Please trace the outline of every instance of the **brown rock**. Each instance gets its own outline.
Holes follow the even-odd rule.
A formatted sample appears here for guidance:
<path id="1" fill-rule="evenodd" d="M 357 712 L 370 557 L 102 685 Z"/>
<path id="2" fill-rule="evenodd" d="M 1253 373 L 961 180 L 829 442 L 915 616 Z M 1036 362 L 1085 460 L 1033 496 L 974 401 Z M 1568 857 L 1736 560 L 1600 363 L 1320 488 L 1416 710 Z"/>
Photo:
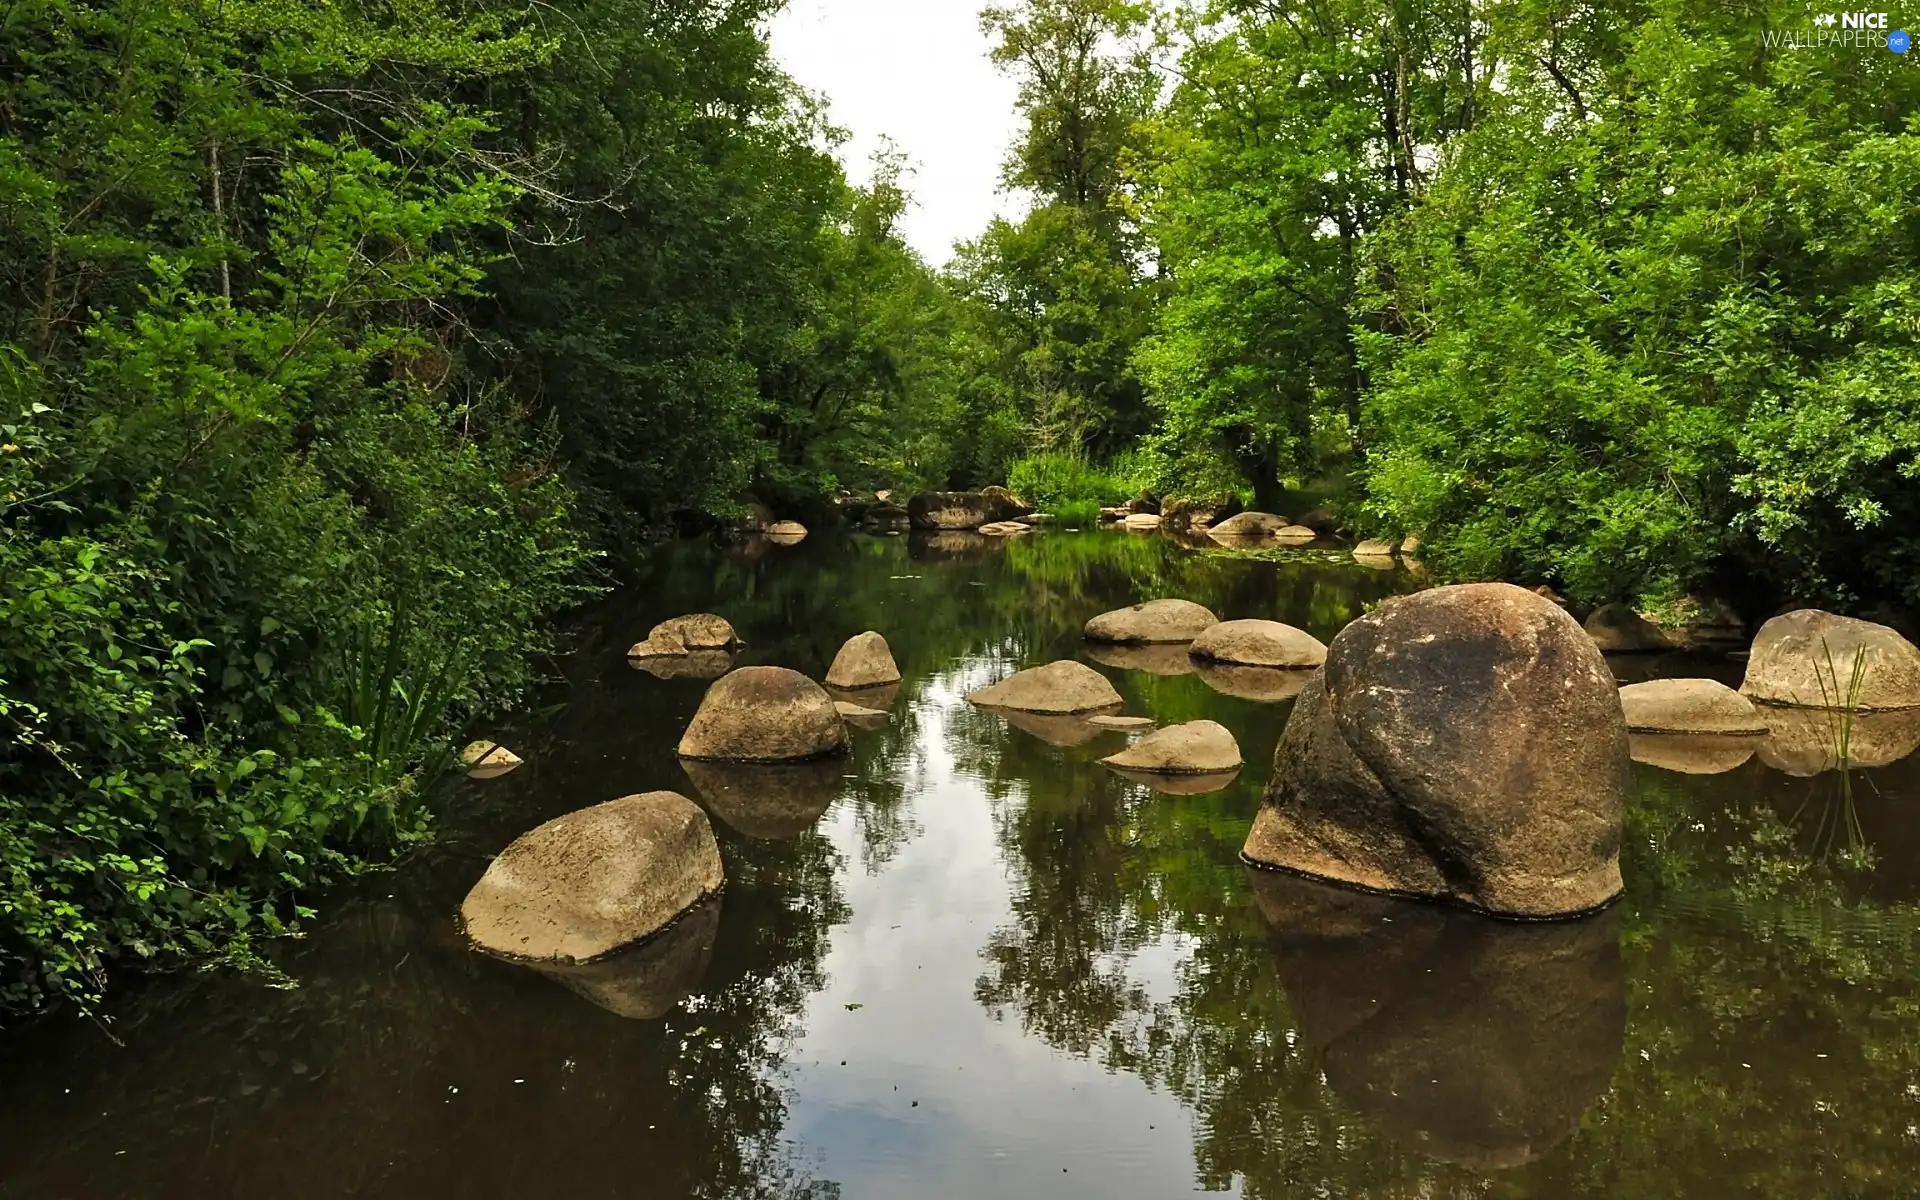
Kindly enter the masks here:
<path id="1" fill-rule="evenodd" d="M 496 743 L 482 740 L 471 743 L 461 752 L 461 761 L 466 766 L 468 777 L 477 780 L 487 780 L 503 776 L 523 764 L 523 760 L 509 749 Z"/>
<path id="2" fill-rule="evenodd" d="M 1739 768 L 1753 757 L 1763 738 L 1720 735 L 1631 733 L 1629 739 L 1630 755 L 1635 762 L 1678 773 L 1702 775 L 1720 774 Z"/>
<path id="3" fill-rule="evenodd" d="M 1163 728 L 1136 741 L 1126 749 L 1101 760 L 1107 766 L 1151 773 L 1183 775 L 1238 771 L 1244 764 L 1231 731 L 1213 721 L 1203 720 Z"/>
<path id="4" fill-rule="evenodd" d="M 1355 547 L 1352 552 L 1356 558 L 1372 558 L 1391 557 L 1395 552 L 1396 547 L 1391 541 L 1372 539 L 1360 541 Z"/>
<path id="5" fill-rule="evenodd" d="M 1019 672 L 1007 679 L 968 695 L 968 701 L 980 707 L 1009 709 L 1053 715 L 1093 714 L 1118 709 L 1123 699 L 1105 676 L 1085 664 L 1064 660 Z"/>
<path id="6" fill-rule="evenodd" d="M 1273 536 L 1274 540 L 1284 545 L 1293 546 L 1302 546 L 1310 544 L 1320 536 L 1313 529 L 1300 525 L 1291 525 L 1278 530 Z"/>
<path id="7" fill-rule="evenodd" d="M 1920 708 L 1920 650 L 1888 626 L 1805 608 L 1773 618 L 1762 627 L 1753 644 L 1741 690 L 1749 698 L 1764 704 L 1816 708 L 1850 708 L 1859 713 Z M 1859 683 L 1855 686 L 1855 663 L 1860 667 Z"/>
<path id="8" fill-rule="evenodd" d="M 1225 621 L 1211 626 L 1194 639 L 1189 652 L 1196 658 L 1220 664 L 1294 669 L 1319 667 L 1326 661 L 1327 647 L 1316 638 L 1294 627 L 1277 622 L 1261 620 Z"/>
<path id="9" fill-rule="evenodd" d="M 1665 632 L 1641 616 L 1626 604 L 1611 603 L 1597 609 L 1587 618 L 1584 628 L 1596 645 L 1605 653 L 1638 653 L 1667 650 L 1672 647 Z"/>
<path id="10" fill-rule="evenodd" d="M 1665 679 L 1632 684 L 1620 689 L 1620 699 L 1629 730 L 1640 733 L 1672 733 L 1762 736 L 1768 731 L 1768 723 L 1751 702 L 1732 689 L 1711 679 Z"/>
<path id="11" fill-rule="evenodd" d="M 1217 540 L 1227 542 L 1269 540 L 1290 525 L 1285 517 L 1259 512 L 1244 512 L 1210 526 L 1209 533 Z"/>
<path id="12" fill-rule="evenodd" d="M 866 631 L 848 640 L 838 652 L 827 673 L 825 682 L 830 689 L 853 690 L 899 683 L 902 677 L 884 637 L 877 632 Z"/>
<path id="13" fill-rule="evenodd" d="M 1185 644 L 1140 645 L 1090 642 L 1086 646 L 1083 653 L 1093 661 L 1119 670 L 1138 671 L 1161 677 L 1175 677 L 1195 674 L 1196 666 Z"/>
<path id="14" fill-rule="evenodd" d="M 1551 918 L 1581 913 L 1611 902 L 1621 891 L 1618 854 L 1629 776 L 1627 734 L 1614 681 L 1595 645 L 1564 612 L 1529 592 L 1501 583 L 1439 588 L 1396 599 L 1346 627 L 1329 649 L 1327 665 L 1301 693 L 1276 753 L 1275 772 L 1245 847 L 1247 859 L 1363 888 L 1442 899 L 1504 915 Z"/>
<path id="15" fill-rule="evenodd" d="M 1019 522 L 996 522 L 981 526 L 978 532 L 984 536 L 995 537 L 1013 537 L 1032 532 L 1032 526 Z"/>
<path id="16" fill-rule="evenodd" d="M 635 1020 L 653 1020 L 664 1016 L 697 988 L 704 978 L 717 937 L 722 904 L 717 897 L 701 901 L 666 928 L 640 944 L 585 965 L 536 964 L 535 968 L 595 1005 L 618 1016 Z"/>
<path id="17" fill-rule="evenodd" d="M 1197 662 L 1197 675 L 1212 689 L 1226 695 L 1262 703 L 1276 703 L 1294 699 L 1303 691 L 1314 675 L 1309 671 L 1226 665 Z"/>
<path id="18" fill-rule="evenodd" d="M 1772 728 L 1757 750 L 1763 764 L 1796 777 L 1809 777 L 1842 768 L 1842 746 L 1847 769 L 1873 769 L 1898 763 L 1920 750 L 1920 709 L 1846 714 L 1842 711 L 1802 708 L 1767 707 L 1762 713 Z"/>
<path id="19" fill-rule="evenodd" d="M 682 759 L 681 764 L 706 809 L 732 829 L 751 839 L 777 841 L 795 838 L 817 823 L 838 797 L 844 785 L 845 763 L 839 759 L 822 759 L 805 762 L 777 764 L 716 762 Z"/>
<path id="20" fill-rule="evenodd" d="M 784 668 L 757 665 L 733 671 L 710 687 L 678 747 L 680 758 L 751 762 L 788 762 L 838 753 L 846 748 L 846 728 L 824 689 L 801 674 Z"/>
<path id="21" fill-rule="evenodd" d="M 1131 514 L 1125 520 L 1124 525 L 1127 530 L 1137 532 L 1150 532 L 1160 529 L 1162 518 L 1154 514 Z"/>
<path id="22" fill-rule="evenodd" d="M 707 816 L 687 798 L 669 791 L 623 798 L 558 817 L 517 838 L 494 861 L 463 902 L 461 914 L 466 934 L 478 948 L 499 956 L 530 961 L 577 963 L 592 962 L 652 935 L 723 885 L 722 864 Z"/>
<path id="23" fill-rule="evenodd" d="M 1181 599 L 1162 599 L 1102 614 L 1088 621 L 1083 634 L 1089 641 L 1128 644 L 1165 644 L 1188 643 L 1218 622 L 1218 618 L 1204 606 Z"/>
<path id="24" fill-rule="evenodd" d="M 1518 924 L 1386 897 L 1336 889 L 1288 875 L 1255 870 L 1250 873 L 1305 1051 L 1334 1093 L 1383 1133 L 1419 1154 L 1481 1171 L 1508 1169 L 1541 1159 L 1573 1135 L 1585 1115 L 1608 1091 L 1621 1055 L 1628 1012 L 1617 911 L 1568 922 Z"/>

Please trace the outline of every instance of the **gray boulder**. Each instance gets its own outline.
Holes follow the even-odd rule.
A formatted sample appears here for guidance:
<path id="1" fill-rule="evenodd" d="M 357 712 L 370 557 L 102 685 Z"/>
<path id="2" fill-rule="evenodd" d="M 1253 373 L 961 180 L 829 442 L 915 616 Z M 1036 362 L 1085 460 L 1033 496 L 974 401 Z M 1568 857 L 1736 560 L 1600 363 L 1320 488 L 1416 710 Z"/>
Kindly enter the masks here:
<path id="1" fill-rule="evenodd" d="M 883 634 L 868 630 L 848 640 L 838 652 L 826 675 L 825 682 L 829 688 L 847 691 L 899 683 L 902 677 Z"/>
<path id="2" fill-rule="evenodd" d="M 1315 668 L 1326 662 L 1327 646 L 1311 635 L 1284 623 L 1261 620 L 1236 620 L 1218 623 L 1208 628 L 1195 638 L 1189 650 L 1194 658 L 1221 664 L 1290 669 Z"/>
<path id="3" fill-rule="evenodd" d="M 1149 645 L 1189 643 L 1220 621 L 1210 610 L 1194 602 L 1178 599 L 1162 599 L 1102 614 L 1087 621 L 1083 636 L 1094 642 Z"/>
<path id="4" fill-rule="evenodd" d="M 1608 904 L 1622 891 L 1618 857 L 1629 777 L 1627 733 L 1614 681 L 1593 641 L 1562 610 L 1530 592 L 1501 583 L 1439 588 L 1389 601 L 1347 627 L 1330 646 L 1327 664 L 1299 697 L 1275 755 L 1275 770 L 1243 852 L 1250 861 L 1368 889 L 1435 898 L 1504 915 L 1539 918 L 1580 914 Z"/>
<path id="5" fill-rule="evenodd" d="M 1752 700 L 1763 704 L 1815 708 L 1849 708 L 1857 712 L 1893 711 L 1920 708 L 1920 650 L 1889 626 L 1805 608 L 1773 618 L 1764 624 L 1753 644 L 1741 691 Z M 1854 685 L 1856 663 L 1859 667 L 1858 686 Z"/>
<path id="6" fill-rule="evenodd" d="M 724 877 L 717 844 L 705 813 L 689 799 L 673 792 L 656 792 L 612 801 L 556 818 L 517 838 L 496 858 L 463 902 L 461 916 L 467 937 L 479 948 L 495 955 L 526 961 L 570 964 L 591 962 L 632 945 L 662 929 L 695 904 L 720 890 Z"/>
<path id="7" fill-rule="evenodd" d="M 970 694 L 966 699 L 976 706 L 1057 715 L 1093 714 L 1117 709 L 1122 705 L 1122 698 L 1109 680 L 1099 672 L 1081 663 L 1064 660 L 1019 672 L 1005 680 Z"/>
<path id="8" fill-rule="evenodd" d="M 677 747 L 680 758 L 749 762 L 783 762 L 803 760 L 841 752 L 847 747 L 846 727 L 825 690 L 801 674 L 781 667 L 757 666 L 734 670 L 711 686 Z"/>

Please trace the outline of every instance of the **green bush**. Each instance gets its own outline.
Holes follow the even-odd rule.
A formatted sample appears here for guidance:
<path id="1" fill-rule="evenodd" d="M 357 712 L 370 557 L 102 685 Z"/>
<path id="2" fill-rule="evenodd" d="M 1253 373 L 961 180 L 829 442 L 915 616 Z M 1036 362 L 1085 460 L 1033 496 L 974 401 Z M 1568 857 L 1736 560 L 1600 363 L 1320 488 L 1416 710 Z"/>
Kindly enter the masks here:
<path id="1" fill-rule="evenodd" d="M 1079 457 L 1063 454 L 1047 454 L 1022 458 L 1011 464 L 1008 473 L 1008 488 L 1039 511 L 1052 513 L 1065 519 L 1088 520 L 1097 518 L 1100 507 L 1118 505 L 1131 499 L 1137 492 L 1130 477 L 1097 467 Z"/>

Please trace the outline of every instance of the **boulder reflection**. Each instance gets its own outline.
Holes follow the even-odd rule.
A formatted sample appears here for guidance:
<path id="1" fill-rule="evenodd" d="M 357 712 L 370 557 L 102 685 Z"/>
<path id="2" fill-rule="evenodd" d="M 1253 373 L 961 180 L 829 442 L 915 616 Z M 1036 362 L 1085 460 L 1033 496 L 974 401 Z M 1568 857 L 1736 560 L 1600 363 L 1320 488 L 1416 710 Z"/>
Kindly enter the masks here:
<path id="1" fill-rule="evenodd" d="M 1122 670 L 1140 671 L 1157 676 L 1171 677 L 1195 674 L 1197 667 L 1189 653 L 1189 645 L 1185 643 L 1144 645 L 1126 644 L 1088 643 L 1084 648 L 1087 657 L 1100 664 Z"/>
<path id="2" fill-rule="evenodd" d="M 720 924 L 721 900 L 715 896 L 695 905 L 664 931 L 638 945 L 589 964 L 574 966 L 541 964 L 534 968 L 601 1008 L 622 1017 L 639 1020 L 654 1020 L 663 1017 L 700 986 L 711 959 Z"/>
<path id="3" fill-rule="evenodd" d="M 1578 921 L 1525 924 L 1332 887 L 1278 872 L 1248 869 L 1299 1027 L 1334 1093 L 1391 1138 L 1429 1157 L 1477 1169 L 1507 1169 L 1540 1159 L 1568 1139 L 1611 1082 L 1625 1033 L 1626 1003 L 1617 909 Z"/>
<path id="4" fill-rule="evenodd" d="M 1840 746 L 1845 745 L 1847 767 L 1857 769 L 1887 767 L 1920 751 L 1920 710 L 1844 714 L 1833 710 L 1763 706 L 1760 712 L 1772 730 L 1757 751 L 1765 765 L 1797 777 L 1810 777 L 1841 768 Z"/>
<path id="5" fill-rule="evenodd" d="M 737 832 L 753 839 L 779 841 L 797 837 L 813 826 L 839 796 L 847 764 L 840 758 L 785 764 L 754 764 L 683 760 L 679 763 L 690 779 L 698 797 L 709 812 Z"/>

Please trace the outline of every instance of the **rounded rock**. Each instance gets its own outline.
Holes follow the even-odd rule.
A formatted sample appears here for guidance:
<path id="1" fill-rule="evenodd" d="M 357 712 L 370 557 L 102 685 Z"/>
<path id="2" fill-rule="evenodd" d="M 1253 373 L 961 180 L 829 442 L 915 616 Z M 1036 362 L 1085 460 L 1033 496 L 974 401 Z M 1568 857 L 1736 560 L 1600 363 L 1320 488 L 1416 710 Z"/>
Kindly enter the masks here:
<path id="1" fill-rule="evenodd" d="M 1441 587 L 1390 601 L 1346 627 L 1329 648 L 1328 661 L 1299 697 L 1275 754 L 1275 770 L 1243 852 L 1248 860 L 1366 889 L 1429 897 L 1504 915 L 1532 918 L 1573 916 L 1605 906 L 1622 892 L 1618 853 L 1630 776 L 1627 731 L 1615 682 L 1594 642 L 1558 606 L 1505 583 Z"/>
<path id="2" fill-rule="evenodd" d="M 738 637 L 729 622 L 715 614 L 699 613 L 672 618 L 653 627 L 646 640 L 635 645 L 629 652 L 630 658 L 640 658 L 684 655 L 694 651 L 725 650 L 738 644 Z"/>
<path id="3" fill-rule="evenodd" d="M 840 648 L 824 680 L 830 689 L 853 690 L 899 683 L 902 677 L 883 634 L 868 630 L 850 639 Z"/>
<path id="4" fill-rule="evenodd" d="M 478 948 L 499 956 L 534 962 L 574 964 L 591 962 L 628 947 L 661 930 L 723 885 L 722 864 L 710 822 L 699 806 L 676 792 L 655 792 L 616 800 L 558 817 L 517 838 L 493 862 L 463 902 L 461 916 L 466 935 Z"/>
<path id="5" fill-rule="evenodd" d="M 1177 599 L 1163 599 L 1106 613 L 1089 620 L 1084 629 L 1086 639 L 1097 642 L 1152 645 L 1188 643 L 1220 621 L 1211 611 L 1195 602 Z"/>
<path id="6" fill-rule="evenodd" d="M 780 667 L 758 666 L 737 669 L 710 686 L 677 749 L 680 758 L 740 762 L 787 762 L 805 760 L 844 751 L 847 743 L 846 727 L 825 690 L 802 674 Z"/>
<path id="7" fill-rule="evenodd" d="M 1150 513 L 1134 513 L 1125 518 L 1124 524 L 1127 529 L 1133 531 L 1151 531 L 1159 529 L 1163 520 L 1159 515 Z"/>
<path id="8" fill-rule="evenodd" d="M 1008 709 L 1044 714 L 1068 715 L 1096 713 L 1121 707 L 1122 698 L 1109 680 L 1095 669 L 1071 660 L 1063 660 L 1019 672 L 1007 679 L 968 695 L 967 700 L 979 707 Z"/>
<path id="9" fill-rule="evenodd" d="M 1217 722 L 1203 720 L 1162 728 L 1140 739 L 1124 750 L 1100 760 L 1106 766 L 1130 771 L 1175 775 L 1196 775 L 1238 771 L 1244 764 L 1237 744 L 1231 732 Z"/>
<path id="10" fill-rule="evenodd" d="M 1856 712 L 1893 711 L 1920 708 L 1920 650 L 1896 631 L 1884 625 L 1805 608 L 1773 618 L 1763 625 L 1753 644 L 1741 692 L 1754 701 L 1765 704 L 1809 708 L 1850 709 Z"/>
<path id="11" fill-rule="evenodd" d="M 1390 541 L 1374 539 L 1362 540 L 1355 546 L 1352 553 L 1355 558 L 1377 558 L 1392 557 L 1397 547 Z"/>
<path id="12" fill-rule="evenodd" d="M 1230 541 L 1262 540 L 1273 537 L 1290 524 L 1285 517 L 1263 512 L 1243 512 L 1211 526 L 1208 533 L 1217 540 Z"/>
<path id="13" fill-rule="evenodd" d="M 1325 664 L 1327 646 L 1308 633 L 1283 623 L 1263 620 L 1236 620 L 1217 623 L 1204 631 L 1191 643 L 1190 652 L 1194 658 L 1221 664 L 1288 669 L 1312 669 Z"/>
<path id="14" fill-rule="evenodd" d="M 1671 678 L 1632 684 L 1620 689 L 1620 700 L 1630 732 L 1758 736 L 1768 733 L 1769 724 L 1750 701 L 1725 685 L 1711 679 Z"/>
<path id="15" fill-rule="evenodd" d="M 1320 536 L 1312 529 L 1302 525 L 1289 525 L 1273 534 L 1274 540 L 1289 546 L 1304 546 L 1316 540 Z"/>

